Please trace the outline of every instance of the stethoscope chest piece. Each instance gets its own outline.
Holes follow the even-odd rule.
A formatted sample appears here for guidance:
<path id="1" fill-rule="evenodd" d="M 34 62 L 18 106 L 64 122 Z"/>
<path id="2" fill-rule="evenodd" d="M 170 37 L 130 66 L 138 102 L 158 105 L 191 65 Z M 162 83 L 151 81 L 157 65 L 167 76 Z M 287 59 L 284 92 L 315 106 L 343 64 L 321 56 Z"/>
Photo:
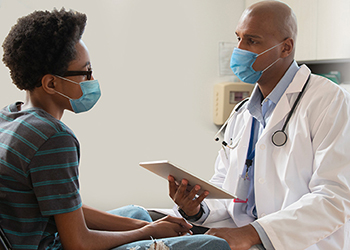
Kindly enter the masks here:
<path id="1" fill-rule="evenodd" d="M 281 130 L 279 130 L 275 132 L 274 133 L 272 136 L 272 142 L 274 145 L 279 147 L 284 145 L 287 141 L 287 136 L 285 132 Z"/>

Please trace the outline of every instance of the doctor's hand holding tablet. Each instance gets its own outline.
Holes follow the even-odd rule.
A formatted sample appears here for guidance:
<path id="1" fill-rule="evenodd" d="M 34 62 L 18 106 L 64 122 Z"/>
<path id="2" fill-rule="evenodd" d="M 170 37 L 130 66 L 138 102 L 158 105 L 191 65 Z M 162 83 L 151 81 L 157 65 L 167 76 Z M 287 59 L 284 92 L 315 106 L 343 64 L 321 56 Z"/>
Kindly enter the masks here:
<path id="1" fill-rule="evenodd" d="M 203 200 L 209 195 L 209 191 L 204 191 L 197 197 L 198 193 L 201 189 L 201 186 L 196 184 L 195 186 L 188 190 L 188 182 L 186 179 L 182 179 L 180 183 L 178 183 L 173 176 L 169 175 L 168 177 L 169 185 L 169 195 L 173 200 L 179 207 L 184 213 L 183 215 L 190 217 L 196 217 L 200 218 L 203 212 L 200 205 Z"/>
<path id="2" fill-rule="evenodd" d="M 169 184 L 169 195 L 179 207 L 179 212 L 185 219 L 195 221 L 201 217 L 203 210 L 200 205 L 205 198 L 210 199 L 235 199 L 235 196 L 227 191 L 199 177 L 176 165 L 166 160 L 157 161 L 141 162 L 139 165 L 163 178 L 168 180 Z"/>

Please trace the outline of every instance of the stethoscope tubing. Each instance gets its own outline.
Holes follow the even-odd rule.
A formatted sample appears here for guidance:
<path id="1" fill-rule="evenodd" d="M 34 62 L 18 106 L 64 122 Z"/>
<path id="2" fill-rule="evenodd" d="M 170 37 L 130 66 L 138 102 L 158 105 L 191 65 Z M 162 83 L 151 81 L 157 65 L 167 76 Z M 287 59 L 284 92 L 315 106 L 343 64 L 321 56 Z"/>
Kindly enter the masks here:
<path id="1" fill-rule="evenodd" d="M 280 147 L 286 144 L 288 137 L 285 131 L 286 128 L 292 115 L 293 115 L 296 108 L 301 98 L 304 93 L 309 81 L 310 77 L 311 74 L 309 74 L 308 78 L 301 91 L 298 95 L 287 117 L 281 130 L 278 130 L 274 132 L 271 138 L 272 142 L 275 146 Z"/>
<path id="2" fill-rule="evenodd" d="M 310 78 L 310 74 L 308 77 L 308 78 L 301 91 L 298 95 L 296 100 L 290 112 L 289 113 L 287 118 L 285 122 L 283 128 L 282 126 L 282 131 L 284 131 L 287 125 L 288 124 L 291 117 L 294 112 L 294 111 L 296 108 L 303 94 L 304 93 Z"/>
<path id="3" fill-rule="evenodd" d="M 218 141 L 219 141 L 219 137 L 218 136 L 221 132 L 226 126 L 231 119 L 240 109 L 249 99 L 250 98 L 246 98 L 243 100 L 239 103 L 238 103 L 237 107 L 234 108 L 234 110 L 225 122 L 220 128 L 218 132 L 216 133 L 214 137 L 215 139 L 213 140 Z M 227 144 L 225 141 L 221 142 L 226 144 L 226 145 L 223 146 L 227 146 Z"/>
<path id="4" fill-rule="evenodd" d="M 281 130 L 278 130 L 274 132 L 271 138 L 272 142 L 275 146 L 279 147 L 284 146 L 288 139 L 288 137 L 286 133 L 285 130 L 290 120 L 290 119 L 294 112 L 301 98 L 304 93 L 310 79 L 311 74 L 310 73 L 301 91 L 298 95 L 283 125 Z M 219 141 L 219 137 L 218 136 L 232 118 L 249 99 L 250 98 L 246 98 L 237 105 L 234 110 L 229 117 L 221 127 L 217 133 L 215 135 L 215 141 Z M 225 140 L 222 140 L 222 145 L 231 149 L 235 148 L 238 144 L 237 142 L 233 147 L 229 145 L 228 144 Z"/>

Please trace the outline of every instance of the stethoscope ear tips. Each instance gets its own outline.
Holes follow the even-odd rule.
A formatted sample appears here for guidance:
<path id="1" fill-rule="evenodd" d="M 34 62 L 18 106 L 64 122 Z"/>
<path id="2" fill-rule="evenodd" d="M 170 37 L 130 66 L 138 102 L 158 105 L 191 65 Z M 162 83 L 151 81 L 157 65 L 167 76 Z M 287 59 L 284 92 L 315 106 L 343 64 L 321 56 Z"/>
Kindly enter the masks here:
<path id="1" fill-rule="evenodd" d="M 219 137 L 217 137 L 216 136 L 215 141 L 219 141 Z"/>

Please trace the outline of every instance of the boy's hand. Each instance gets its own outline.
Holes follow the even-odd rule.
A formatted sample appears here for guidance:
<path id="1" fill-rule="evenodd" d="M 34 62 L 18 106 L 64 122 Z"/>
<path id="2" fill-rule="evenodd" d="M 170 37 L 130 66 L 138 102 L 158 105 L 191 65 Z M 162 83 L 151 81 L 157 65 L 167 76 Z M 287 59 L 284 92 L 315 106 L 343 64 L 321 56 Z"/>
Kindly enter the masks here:
<path id="1" fill-rule="evenodd" d="M 144 227 L 145 230 L 149 230 L 149 235 L 155 238 L 164 238 L 169 237 L 182 236 L 187 234 L 191 234 L 193 233 L 189 230 L 192 228 L 192 225 L 188 223 L 182 218 L 178 218 L 170 216 L 165 217 L 151 223 Z"/>

